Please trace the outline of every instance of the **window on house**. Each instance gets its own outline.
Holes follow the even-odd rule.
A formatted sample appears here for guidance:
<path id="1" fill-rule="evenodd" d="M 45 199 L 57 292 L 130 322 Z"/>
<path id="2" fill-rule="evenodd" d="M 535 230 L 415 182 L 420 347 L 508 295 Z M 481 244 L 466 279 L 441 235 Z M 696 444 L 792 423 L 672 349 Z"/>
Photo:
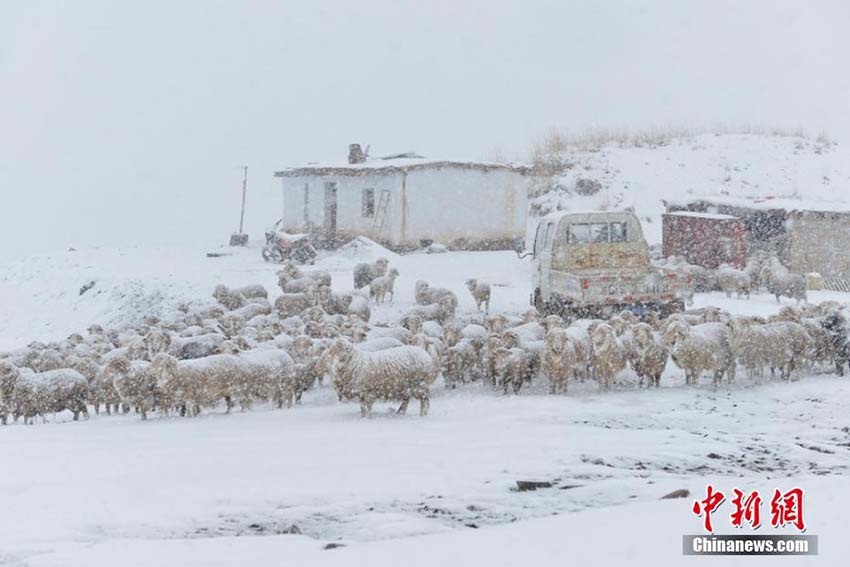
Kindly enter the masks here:
<path id="1" fill-rule="evenodd" d="M 305 183 L 303 193 L 303 218 L 305 225 L 309 223 L 309 184 Z"/>
<path id="2" fill-rule="evenodd" d="M 375 213 L 375 190 L 372 188 L 367 188 L 362 190 L 362 216 L 365 218 L 373 218 Z"/>

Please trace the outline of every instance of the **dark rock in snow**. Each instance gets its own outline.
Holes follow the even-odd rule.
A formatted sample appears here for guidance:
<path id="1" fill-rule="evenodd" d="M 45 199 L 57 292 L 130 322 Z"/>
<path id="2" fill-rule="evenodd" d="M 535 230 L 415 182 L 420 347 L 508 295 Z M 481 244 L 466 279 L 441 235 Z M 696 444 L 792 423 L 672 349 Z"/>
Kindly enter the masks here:
<path id="1" fill-rule="evenodd" d="M 81 296 L 84 294 L 94 286 L 96 282 L 94 281 L 89 281 L 82 286 L 79 291 L 79 295 Z"/>
<path id="2" fill-rule="evenodd" d="M 671 492 L 661 497 L 661 499 L 668 499 L 687 498 L 690 494 L 689 489 L 679 489 Z"/>
<path id="3" fill-rule="evenodd" d="M 337 543 L 332 543 L 334 542 L 330 543 L 329 543 L 324 546 L 323 547 L 324 550 L 329 550 L 338 548 L 345 547 L 345 544 Z"/>
<path id="4" fill-rule="evenodd" d="M 548 488 L 552 487 L 552 483 L 547 481 L 533 481 L 518 480 L 516 483 L 518 491 L 531 491 L 536 490 L 542 488 Z"/>

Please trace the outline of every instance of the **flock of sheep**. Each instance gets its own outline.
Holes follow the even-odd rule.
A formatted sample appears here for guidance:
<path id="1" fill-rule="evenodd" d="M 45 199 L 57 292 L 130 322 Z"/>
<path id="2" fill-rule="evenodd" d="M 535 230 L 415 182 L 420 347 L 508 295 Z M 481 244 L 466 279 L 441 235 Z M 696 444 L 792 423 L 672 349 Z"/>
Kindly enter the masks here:
<path id="1" fill-rule="evenodd" d="M 708 270 L 700 266 L 690 264 L 678 257 L 669 257 L 662 262 L 662 267 L 691 277 L 696 291 L 723 291 L 729 298 L 734 294 L 739 298 L 744 297 L 749 298 L 752 291 L 763 287 L 779 301 L 781 297 L 787 297 L 795 300 L 799 303 L 807 299 L 805 276 L 799 274 L 791 273 L 778 258 L 763 252 L 757 252 L 751 255 L 743 269 L 739 269 L 724 263 L 716 270 Z"/>
<path id="2" fill-rule="evenodd" d="M 22 349 L 0 354 L 0 419 L 31 423 L 36 417 L 67 410 L 77 419 L 93 412 L 124 413 L 135 410 L 144 420 L 152 412 L 193 416 L 214 407 L 249 409 L 253 403 L 266 402 L 279 408 L 297 403 L 306 391 L 328 378 L 341 401 L 358 400 L 362 416 L 369 416 L 376 401 L 399 401 L 398 413 L 404 413 L 411 399 L 418 401 L 421 415 L 428 413 L 431 387 L 440 375 L 448 388 L 476 380 L 504 394 L 519 393 L 530 381 L 547 380 L 550 394 L 566 393 L 570 381 L 596 380 L 602 389 L 611 388 L 629 367 L 642 385 L 657 386 L 670 361 L 683 370 L 689 385 L 708 372 L 718 384 L 725 375 L 731 382 L 739 365 L 758 383 L 767 368 L 788 380 L 797 369 L 826 366 L 842 375 L 848 360 L 847 324 L 842 306 L 834 302 L 786 306 L 769 319 L 733 315 L 711 307 L 659 318 L 651 313 L 641 320 L 628 310 L 606 320 L 565 320 L 555 314 L 542 319 L 534 309 L 520 316 L 489 314 L 490 286 L 471 278 L 466 285 L 480 313 L 466 318 L 457 315 L 458 298 L 452 291 L 416 281 L 415 306 L 403 312 L 395 325 L 370 325 L 372 302 L 391 301 L 397 272 L 383 257 L 372 264 L 358 264 L 354 271 L 354 292 L 334 293 L 329 272 L 304 271 L 289 263 L 278 273 L 282 293 L 270 303 L 268 291 L 258 284 L 234 289 L 219 285 L 212 294 L 215 302 L 197 306 L 183 304 L 168 321 L 150 316 L 133 328 L 117 330 L 93 325 L 86 332 L 52 344 L 34 343 Z M 722 270 L 716 275 L 729 292 L 747 293 L 752 289 L 739 274 Z M 769 290 L 781 272 L 769 258 L 757 270 Z M 773 290 L 789 296 L 795 285 Z"/>

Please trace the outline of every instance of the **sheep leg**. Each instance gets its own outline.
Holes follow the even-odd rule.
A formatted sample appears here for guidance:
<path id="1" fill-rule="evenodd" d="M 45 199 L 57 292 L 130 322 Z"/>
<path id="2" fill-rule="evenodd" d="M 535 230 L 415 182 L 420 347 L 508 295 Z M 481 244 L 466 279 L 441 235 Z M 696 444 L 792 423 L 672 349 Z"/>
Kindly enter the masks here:
<path id="1" fill-rule="evenodd" d="M 430 401 L 429 397 L 426 393 L 425 395 L 419 398 L 420 416 L 424 416 L 428 413 L 430 406 Z"/>
<path id="2" fill-rule="evenodd" d="M 406 414 L 407 409 L 410 399 L 409 397 L 406 397 L 401 400 L 401 403 L 396 413 L 402 415 Z"/>
<path id="3" fill-rule="evenodd" d="M 371 417 L 372 405 L 372 401 L 367 399 L 361 399 L 361 418 Z"/>

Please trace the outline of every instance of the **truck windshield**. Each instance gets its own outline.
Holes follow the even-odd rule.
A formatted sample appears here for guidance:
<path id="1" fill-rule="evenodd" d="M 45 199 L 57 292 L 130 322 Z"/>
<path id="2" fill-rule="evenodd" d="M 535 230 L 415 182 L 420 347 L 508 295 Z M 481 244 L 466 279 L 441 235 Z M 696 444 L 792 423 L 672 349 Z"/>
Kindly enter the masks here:
<path id="1" fill-rule="evenodd" d="M 613 222 L 609 223 L 575 223 L 569 225 L 569 244 L 599 243 L 614 242 L 625 242 L 628 240 L 627 231 L 627 224 L 624 222 Z"/>

